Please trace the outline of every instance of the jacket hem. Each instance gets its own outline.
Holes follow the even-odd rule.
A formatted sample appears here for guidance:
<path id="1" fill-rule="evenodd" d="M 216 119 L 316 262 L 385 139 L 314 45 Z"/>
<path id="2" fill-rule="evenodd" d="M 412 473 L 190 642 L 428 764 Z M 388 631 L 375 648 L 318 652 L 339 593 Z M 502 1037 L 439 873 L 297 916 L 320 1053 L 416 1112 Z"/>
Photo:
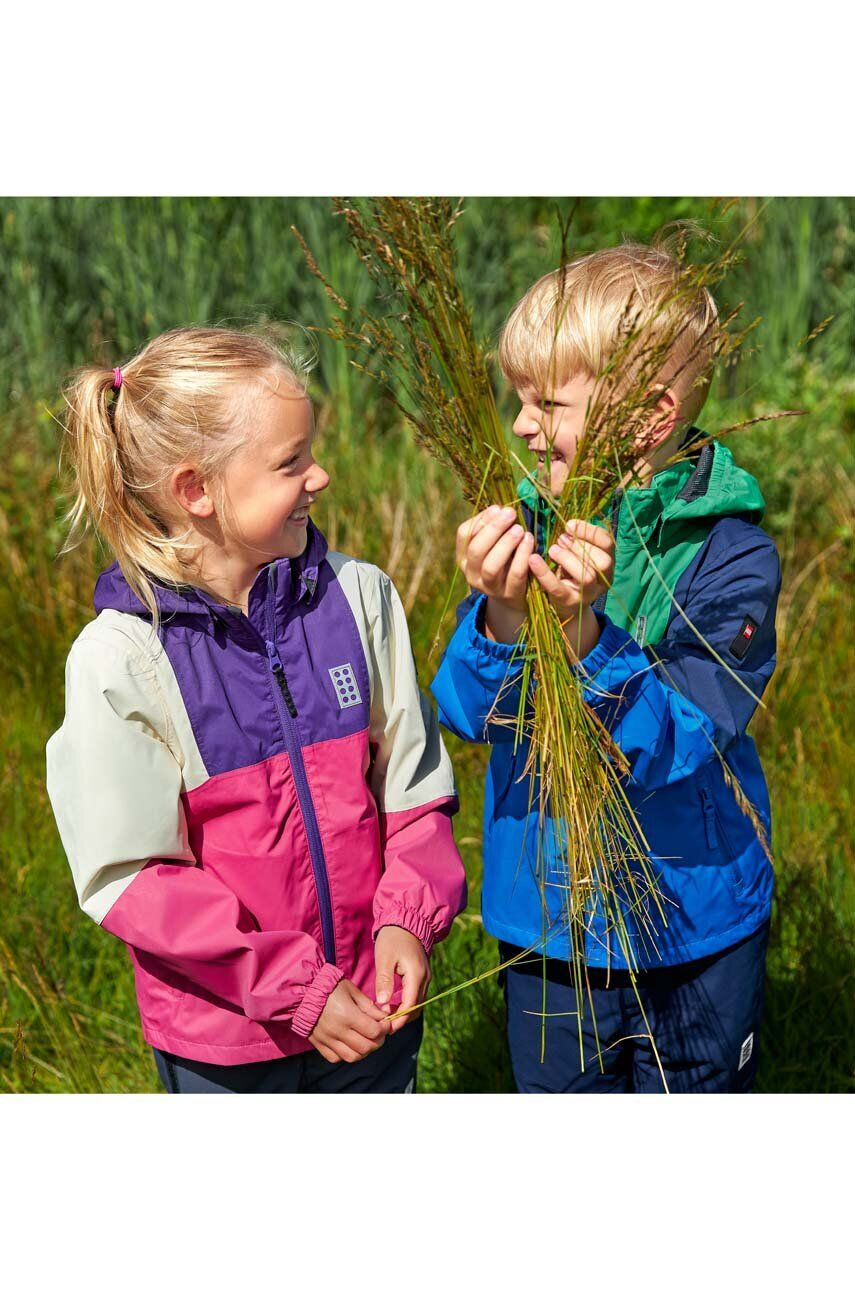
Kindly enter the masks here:
<path id="1" fill-rule="evenodd" d="M 638 971 L 647 971 L 675 966 L 704 958 L 728 948 L 749 936 L 768 920 L 771 914 L 771 899 L 751 916 L 715 935 L 703 939 L 665 948 L 661 956 L 650 959 L 639 957 Z M 483 923 L 485 930 L 496 939 L 506 941 L 523 949 L 530 947 L 533 953 L 542 953 L 540 936 L 534 940 L 520 929 L 484 916 Z M 593 968 L 609 968 L 613 970 L 628 970 L 629 965 L 623 955 L 615 952 L 610 955 L 588 951 L 586 955 L 586 966 Z M 568 961 L 570 952 L 569 940 L 556 937 L 546 952 L 548 958 Z"/>
<path id="2" fill-rule="evenodd" d="M 308 1040 L 296 1035 L 289 1035 L 281 1043 L 271 1039 L 262 1040 L 231 1046 L 195 1042 L 178 1035 L 165 1032 L 149 1026 L 143 1020 L 142 1025 L 143 1037 L 150 1046 L 179 1057 L 226 1066 L 238 1065 L 278 1059 L 300 1055 L 313 1050 L 313 1046 Z"/>

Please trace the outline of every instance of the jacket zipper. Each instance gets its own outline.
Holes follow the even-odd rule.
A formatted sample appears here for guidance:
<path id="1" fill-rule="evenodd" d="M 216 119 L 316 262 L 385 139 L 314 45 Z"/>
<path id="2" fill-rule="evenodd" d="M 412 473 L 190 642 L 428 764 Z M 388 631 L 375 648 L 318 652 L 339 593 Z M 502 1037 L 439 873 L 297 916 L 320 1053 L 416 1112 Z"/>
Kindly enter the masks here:
<path id="1" fill-rule="evenodd" d="M 275 592 L 275 566 L 271 566 L 269 599 L 267 609 L 268 638 L 264 642 L 271 674 L 275 682 L 274 690 L 282 729 L 293 772 L 297 795 L 306 832 L 319 906 L 325 959 L 334 965 L 336 961 L 336 951 L 329 880 L 321 837 L 304 762 L 298 733 L 294 726 L 297 710 L 274 638 L 273 596 Z"/>
<path id="2" fill-rule="evenodd" d="M 617 541 L 618 529 L 618 520 L 624 493 L 624 489 L 617 489 L 613 497 L 610 517 L 614 540 Z"/>

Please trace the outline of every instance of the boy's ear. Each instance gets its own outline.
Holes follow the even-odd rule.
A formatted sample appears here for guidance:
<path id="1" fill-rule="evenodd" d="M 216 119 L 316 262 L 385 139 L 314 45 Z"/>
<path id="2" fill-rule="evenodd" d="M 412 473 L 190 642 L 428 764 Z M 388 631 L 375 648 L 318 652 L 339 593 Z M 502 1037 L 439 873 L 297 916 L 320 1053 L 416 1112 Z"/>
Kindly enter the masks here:
<path id="1" fill-rule="evenodd" d="M 676 428 L 681 408 L 681 400 L 674 388 L 661 385 L 651 386 L 651 393 L 655 391 L 659 392 L 659 397 L 651 413 L 648 424 L 640 436 L 639 445 L 642 451 L 649 453 L 662 446 L 673 434 Z"/>
<path id="2" fill-rule="evenodd" d="M 214 513 L 214 503 L 208 492 L 205 479 L 191 463 L 181 463 L 171 474 L 169 484 L 171 496 L 182 510 L 197 518 L 210 518 Z"/>

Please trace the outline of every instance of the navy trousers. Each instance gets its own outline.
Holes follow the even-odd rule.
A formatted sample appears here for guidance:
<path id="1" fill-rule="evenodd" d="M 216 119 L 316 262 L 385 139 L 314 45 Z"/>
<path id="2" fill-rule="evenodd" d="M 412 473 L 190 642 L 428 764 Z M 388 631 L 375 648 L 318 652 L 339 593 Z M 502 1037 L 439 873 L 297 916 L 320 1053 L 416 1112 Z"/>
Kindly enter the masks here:
<path id="1" fill-rule="evenodd" d="M 381 1048 L 355 1063 L 330 1063 L 315 1050 L 296 1056 L 231 1066 L 204 1063 L 153 1049 L 155 1064 L 166 1090 L 173 1093 L 415 1093 L 417 1058 L 423 1030 L 423 1021 L 419 1016 L 387 1039 Z"/>
<path id="2" fill-rule="evenodd" d="M 769 922 L 751 936 L 715 955 L 684 964 L 639 972 L 636 981 L 647 1024 L 627 972 L 611 971 L 607 987 L 605 969 L 588 969 L 594 1013 L 586 997 L 582 1025 L 584 1070 L 580 1058 L 576 993 L 565 961 L 546 959 L 546 1007 L 542 958 L 504 970 L 509 1045 L 515 1082 L 520 1093 L 664 1093 L 663 1075 L 670 1092 L 711 1093 L 750 1092 L 756 1070 Z M 519 953 L 518 947 L 500 943 L 502 961 Z M 659 1061 L 647 1033 L 650 1026 Z"/>

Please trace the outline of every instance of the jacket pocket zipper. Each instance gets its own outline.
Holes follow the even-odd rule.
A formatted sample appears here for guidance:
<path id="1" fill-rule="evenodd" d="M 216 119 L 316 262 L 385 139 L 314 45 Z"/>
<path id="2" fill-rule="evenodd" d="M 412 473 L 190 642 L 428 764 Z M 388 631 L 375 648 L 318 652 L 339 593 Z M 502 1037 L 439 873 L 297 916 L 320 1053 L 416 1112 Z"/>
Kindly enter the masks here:
<path id="1" fill-rule="evenodd" d="M 715 809 L 709 788 L 701 788 L 700 793 L 704 818 L 705 831 L 707 844 L 710 849 L 720 849 L 716 821 Z"/>
<path id="2" fill-rule="evenodd" d="M 732 869 L 734 886 L 740 891 L 744 884 L 742 872 L 728 840 L 726 831 L 721 825 L 712 792 L 707 787 L 700 790 L 702 801 L 707 842 L 709 846 L 720 851 Z"/>

